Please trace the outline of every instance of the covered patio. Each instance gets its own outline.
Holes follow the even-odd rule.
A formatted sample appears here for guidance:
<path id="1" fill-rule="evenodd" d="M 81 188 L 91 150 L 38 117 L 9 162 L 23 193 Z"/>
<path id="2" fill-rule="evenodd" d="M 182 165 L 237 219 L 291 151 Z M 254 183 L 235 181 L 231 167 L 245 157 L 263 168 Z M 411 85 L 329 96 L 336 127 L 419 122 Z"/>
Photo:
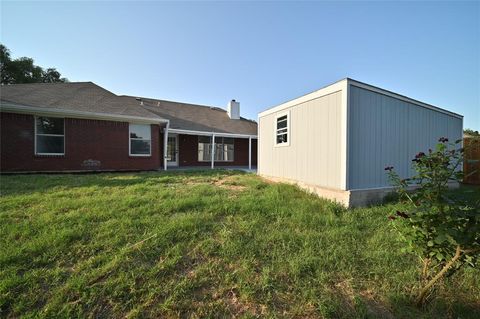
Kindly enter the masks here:
<path id="1" fill-rule="evenodd" d="M 212 132 L 188 130 L 175 128 L 170 128 L 169 123 L 167 123 L 163 130 L 163 170 L 180 169 L 204 169 L 208 168 L 213 169 L 217 168 L 232 169 L 237 169 L 251 172 L 256 171 L 256 161 L 257 153 L 256 149 L 257 139 L 257 135 L 242 134 L 223 132 Z"/>

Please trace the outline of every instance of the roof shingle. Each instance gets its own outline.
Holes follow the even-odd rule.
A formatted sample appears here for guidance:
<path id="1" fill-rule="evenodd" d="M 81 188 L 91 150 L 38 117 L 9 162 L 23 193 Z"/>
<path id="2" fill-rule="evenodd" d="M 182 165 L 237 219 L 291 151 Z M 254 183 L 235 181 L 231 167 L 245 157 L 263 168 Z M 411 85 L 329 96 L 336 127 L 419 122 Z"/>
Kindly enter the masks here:
<path id="1" fill-rule="evenodd" d="M 221 108 L 170 101 L 144 98 L 142 98 L 144 108 L 153 113 L 159 116 L 170 120 L 170 128 L 187 130 L 211 132 L 228 133 L 251 135 L 257 135 L 257 122 L 243 118 L 236 120 L 230 119 L 226 111 Z M 120 96 L 131 102 L 137 99 L 131 96 Z"/>
<path id="2" fill-rule="evenodd" d="M 243 118 L 236 120 L 230 119 L 225 110 L 221 108 L 146 98 L 142 98 L 142 106 L 135 96 L 119 96 L 91 82 L 70 82 L 68 83 L 44 83 L 4 85 L 0 86 L 0 99 L 2 103 L 6 102 L 18 105 L 72 111 L 99 113 L 155 119 L 170 119 L 170 127 L 175 129 L 210 132 L 257 135 L 257 123 Z"/>
<path id="3" fill-rule="evenodd" d="M 70 83 L 42 83 L 22 84 L 4 85 L 0 86 L 0 100 L 3 102 L 9 102 L 19 105 L 62 110 L 87 112 L 139 117 L 159 119 L 159 116 L 150 112 L 143 108 L 137 103 L 128 103 L 128 101 L 122 101 L 118 96 L 107 90 L 91 82 L 72 82 Z"/>

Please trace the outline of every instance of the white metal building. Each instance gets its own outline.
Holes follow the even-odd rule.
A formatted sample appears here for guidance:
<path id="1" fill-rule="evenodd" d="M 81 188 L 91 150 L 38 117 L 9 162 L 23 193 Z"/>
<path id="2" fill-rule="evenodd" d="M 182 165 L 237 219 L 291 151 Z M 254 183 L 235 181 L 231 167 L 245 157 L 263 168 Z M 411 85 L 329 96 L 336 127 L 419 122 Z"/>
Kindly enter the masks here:
<path id="1" fill-rule="evenodd" d="M 427 151 L 435 146 L 440 137 L 447 137 L 452 141 L 462 138 L 463 124 L 463 116 L 380 88 L 347 78 L 316 91 L 274 107 L 259 113 L 258 130 L 258 174 L 273 180 L 292 182 L 312 191 L 323 197 L 335 200 L 347 206 L 360 206 L 378 201 L 391 190 L 384 168 L 392 165 L 400 175 L 405 177 L 411 173 L 411 159 L 420 151 Z"/>

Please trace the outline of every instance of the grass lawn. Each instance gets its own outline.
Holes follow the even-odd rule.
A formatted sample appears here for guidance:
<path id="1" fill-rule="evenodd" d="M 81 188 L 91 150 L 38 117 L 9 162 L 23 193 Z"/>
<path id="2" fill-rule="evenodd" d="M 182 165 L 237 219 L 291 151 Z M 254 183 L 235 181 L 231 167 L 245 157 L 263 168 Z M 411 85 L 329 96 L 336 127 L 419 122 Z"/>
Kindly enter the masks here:
<path id="1" fill-rule="evenodd" d="M 419 265 L 413 256 L 400 252 L 401 244 L 386 217 L 400 205 L 395 203 L 347 211 L 328 201 L 317 198 L 289 185 L 268 183 L 255 175 L 221 170 L 217 171 L 81 175 L 41 175 L 1 176 L 0 225 L 0 317 L 154 317 L 247 317 L 350 318 L 380 317 L 385 318 L 480 318 L 480 270 L 466 269 L 440 283 L 426 309 L 418 309 L 411 305 L 410 296 L 418 287 Z M 480 196 L 480 190 L 471 188 L 470 196 Z"/>

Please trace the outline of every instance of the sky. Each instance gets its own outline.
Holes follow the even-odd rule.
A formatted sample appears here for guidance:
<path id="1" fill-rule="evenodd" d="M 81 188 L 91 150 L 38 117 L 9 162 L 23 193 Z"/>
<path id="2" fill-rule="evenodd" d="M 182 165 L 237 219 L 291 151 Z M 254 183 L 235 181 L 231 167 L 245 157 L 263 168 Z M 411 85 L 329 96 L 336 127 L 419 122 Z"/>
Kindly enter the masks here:
<path id="1" fill-rule="evenodd" d="M 241 116 L 257 120 L 258 112 L 318 89 L 343 78 L 348 77 L 393 91 L 430 104 L 464 115 L 464 127 L 480 130 L 480 1 L 468 2 L 232 2 L 122 2 L 13 2 L 1 1 L 1 42 L 10 49 L 13 57 L 29 56 L 41 67 L 54 67 L 71 81 L 91 81 L 115 93 L 223 107 L 233 98 L 241 102 Z"/>

